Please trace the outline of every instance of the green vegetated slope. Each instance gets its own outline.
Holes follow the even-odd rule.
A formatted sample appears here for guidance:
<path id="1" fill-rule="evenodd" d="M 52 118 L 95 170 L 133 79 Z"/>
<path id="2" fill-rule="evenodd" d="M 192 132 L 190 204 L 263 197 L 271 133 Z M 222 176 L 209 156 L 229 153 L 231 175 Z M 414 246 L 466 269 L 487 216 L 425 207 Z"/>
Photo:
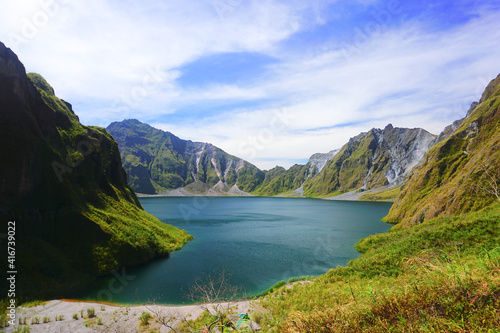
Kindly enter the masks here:
<path id="1" fill-rule="evenodd" d="M 260 185 L 264 179 L 264 173 L 250 163 L 226 153 L 222 150 L 208 143 L 195 142 L 183 140 L 170 133 L 152 127 L 137 120 L 130 119 L 119 122 L 115 122 L 109 125 L 107 129 L 117 141 L 120 149 L 123 165 L 127 173 L 129 185 L 137 192 L 147 194 L 155 194 L 183 187 L 189 192 L 197 194 L 206 194 L 211 188 L 221 193 L 227 193 L 235 184 L 241 191 L 250 192 Z"/>
<path id="2" fill-rule="evenodd" d="M 387 189 L 385 189 L 380 191 L 376 191 L 362 194 L 359 199 L 361 201 L 377 201 L 390 202 L 394 202 L 401 190 L 401 186 L 393 188 Z"/>
<path id="3" fill-rule="evenodd" d="M 0 152 L 2 159 L 0 166 L 0 217 L 5 227 L 8 221 L 15 221 L 16 231 L 16 269 L 19 273 L 17 281 L 17 298 L 48 297 L 64 297 L 100 276 L 122 267 L 142 263 L 182 247 L 192 237 L 184 231 L 165 224 L 143 210 L 135 194 L 127 185 L 125 172 L 122 168 L 117 144 L 109 133 L 102 128 L 81 125 L 70 104 L 57 98 L 51 86 L 38 74 L 26 74 L 24 67 L 13 52 L 0 43 Z"/>
<path id="4" fill-rule="evenodd" d="M 401 221 L 387 233 L 371 236 L 360 241 L 355 247 L 363 254 L 360 258 L 350 261 L 347 267 L 338 267 L 306 283 L 296 283 L 293 288 L 281 287 L 262 298 L 262 305 L 268 310 L 263 320 L 264 331 L 279 332 L 495 332 L 500 330 L 500 200 L 483 189 L 488 185 L 492 190 L 500 186 L 498 150 L 500 76 L 489 85 L 478 106 L 447 139 L 439 143 L 426 154 L 423 164 L 412 172 L 410 179 L 399 195 L 388 218 Z M 433 208 L 432 212 L 415 221 L 414 217 L 422 214 L 413 212 L 412 207 Z M 328 249 L 319 244 L 317 249 L 328 256 Z M 485 183 L 480 179 L 483 175 L 490 181 Z"/>
<path id="5" fill-rule="evenodd" d="M 427 153 L 423 164 L 412 172 L 410 179 L 399 195 L 387 219 L 401 221 L 387 233 L 371 236 L 360 241 L 355 247 L 363 254 L 360 258 L 350 261 L 347 267 L 338 267 L 309 282 L 296 284 L 291 288 L 283 286 L 262 298 L 262 304 L 267 310 L 262 323 L 264 331 L 279 332 L 495 332 L 500 330 L 500 200 L 485 192 L 483 179 L 489 179 L 490 190 L 500 186 L 498 158 L 499 112 L 498 93 L 499 76 L 488 87 L 479 104 L 454 133 Z M 414 217 L 422 214 L 413 212 L 412 207 L 433 208 L 432 212 L 415 221 Z M 318 250 L 327 255 L 329 250 L 319 243 Z M 476 185 L 469 187 L 469 179 L 473 179 Z"/>
<path id="6" fill-rule="evenodd" d="M 392 207 L 389 214 L 385 219 L 390 222 L 401 222 L 400 226 L 408 227 L 437 216 L 448 215 L 456 215 L 485 207 L 495 200 L 494 194 L 489 193 L 492 188 L 490 182 L 500 180 L 500 75 L 489 84 L 476 108 L 465 118 L 455 132 L 445 140 L 437 144 L 430 150 L 421 166 L 413 171 L 411 176 Z"/>
<path id="7" fill-rule="evenodd" d="M 338 152 L 338 150 L 333 150 L 327 153 L 317 153 L 311 156 L 305 165 L 295 164 L 288 169 L 278 166 L 268 171 L 265 171 L 265 178 L 261 185 L 251 193 L 255 195 L 272 196 L 280 195 L 289 196 L 303 196 L 301 189 L 307 179 L 315 177 L 323 168 Z"/>
<path id="8" fill-rule="evenodd" d="M 364 254 L 359 258 L 351 261 L 347 267 L 338 267 L 308 283 L 296 283 L 293 288 L 283 286 L 261 299 L 261 304 L 267 311 L 261 324 L 266 332 L 299 332 L 303 333 L 338 332 L 493 332 L 500 327 L 500 203 L 486 209 L 456 217 L 439 217 L 405 230 L 396 230 L 364 239 L 355 246 Z M 322 249 L 327 254 L 329 249 Z"/>
<path id="9" fill-rule="evenodd" d="M 309 165 L 301 165 L 295 164 L 287 170 L 285 168 L 278 166 L 270 170 L 265 172 L 265 177 L 263 182 L 257 189 L 252 192 L 252 194 L 266 196 L 273 196 L 297 189 L 304 183 L 308 175 Z"/>
<path id="10" fill-rule="evenodd" d="M 124 167 L 127 172 L 129 185 L 137 192 L 147 194 L 159 194 L 169 190 L 181 189 L 185 192 L 174 192 L 173 194 L 235 195 L 248 194 L 263 196 L 287 195 L 291 196 L 322 197 L 334 196 L 352 190 L 369 190 L 389 185 L 389 193 L 370 197 L 385 200 L 395 198 L 393 188 L 401 185 L 404 178 L 412 167 L 420 162 L 426 151 L 436 142 L 436 137 L 422 129 L 395 128 L 390 124 L 384 130 L 374 129 L 353 138 L 339 151 L 335 150 L 325 154 L 313 154 L 306 165 L 294 165 L 287 170 L 279 166 L 267 171 L 263 171 L 243 160 L 228 154 L 211 144 L 183 140 L 170 133 L 152 127 L 137 120 L 125 120 L 110 124 L 107 129 L 118 142 Z M 236 190 L 230 189 L 235 185 Z"/>
<path id="11" fill-rule="evenodd" d="M 382 130 L 374 129 L 350 139 L 348 143 L 342 147 L 341 151 L 329 162 L 317 176 L 306 181 L 304 185 L 305 195 L 309 197 L 320 197 L 336 195 L 357 189 L 367 190 L 401 182 L 403 177 L 409 172 L 414 165 L 418 164 L 425 153 L 435 143 L 435 136 L 422 129 L 394 128 L 391 124 Z"/>

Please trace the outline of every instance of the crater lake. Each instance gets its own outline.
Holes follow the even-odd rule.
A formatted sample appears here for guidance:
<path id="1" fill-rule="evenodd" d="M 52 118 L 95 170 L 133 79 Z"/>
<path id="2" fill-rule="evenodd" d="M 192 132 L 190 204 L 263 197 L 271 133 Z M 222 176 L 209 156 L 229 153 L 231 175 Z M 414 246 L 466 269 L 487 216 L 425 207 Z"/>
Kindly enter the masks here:
<path id="1" fill-rule="evenodd" d="M 179 251 L 172 252 L 168 258 L 158 259 L 143 265 L 118 270 L 100 281 L 78 298 L 125 304 L 132 304 L 152 301 L 167 304 L 186 304 L 190 302 L 186 295 L 195 280 L 218 275 L 224 270 L 231 284 L 240 287 L 248 297 L 258 294 L 280 281 L 302 276 L 318 276 L 339 265 L 343 266 L 360 255 L 353 246 L 361 239 L 374 234 L 387 232 L 391 225 L 380 221 L 388 212 L 392 203 L 380 202 L 358 202 L 292 198 L 240 197 L 145 197 L 140 200 L 145 210 L 164 222 L 185 230 L 195 238 Z"/>

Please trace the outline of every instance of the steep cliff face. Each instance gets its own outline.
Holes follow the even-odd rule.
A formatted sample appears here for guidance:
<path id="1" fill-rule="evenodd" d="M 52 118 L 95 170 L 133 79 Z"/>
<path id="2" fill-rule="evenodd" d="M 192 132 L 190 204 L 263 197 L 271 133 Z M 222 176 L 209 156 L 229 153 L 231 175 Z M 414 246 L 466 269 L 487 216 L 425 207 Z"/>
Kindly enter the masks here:
<path id="1" fill-rule="evenodd" d="M 137 192 L 147 194 L 155 194 L 181 188 L 191 194 L 218 194 L 252 192 L 264 181 L 264 173 L 251 164 L 241 159 L 228 154 L 209 143 L 194 142 L 180 139 L 171 133 L 154 128 L 137 120 L 130 119 L 110 124 L 107 129 L 118 142 L 124 167 L 127 172 L 129 185 Z"/>
<path id="2" fill-rule="evenodd" d="M 341 149 L 336 149 L 326 153 L 318 153 L 314 154 L 310 157 L 308 162 L 306 165 L 308 166 L 307 177 L 307 178 L 311 178 L 315 176 L 320 172 L 321 172 L 328 162 L 333 159 L 333 158 L 340 150 Z"/>
<path id="3" fill-rule="evenodd" d="M 496 200 L 494 195 L 488 192 L 496 186 L 500 189 L 500 74 L 496 79 L 492 80 L 485 90 L 479 103 L 471 107 L 466 118 L 462 120 L 455 130 L 451 128 L 444 139 L 429 150 L 421 166 L 412 171 L 411 176 L 385 219 L 389 222 L 401 222 L 399 227 L 407 227 L 419 223 L 437 216 L 450 216 L 480 209 L 490 204 Z"/>
<path id="4" fill-rule="evenodd" d="M 412 168 L 420 162 L 426 152 L 435 142 L 435 136 L 422 129 L 395 128 L 389 124 L 384 130 L 373 129 L 366 133 L 362 133 L 350 140 L 316 176 L 307 180 L 304 185 L 305 195 L 312 197 L 340 194 L 355 189 L 368 190 L 387 185 L 399 186 L 404 178 Z"/>
<path id="5" fill-rule="evenodd" d="M 15 221 L 18 271 L 23 272 L 18 277 L 18 289 L 24 297 L 56 297 L 64 296 L 100 275 L 106 274 L 120 267 L 141 263 L 179 248 L 191 238 L 185 232 L 165 224 L 143 211 L 133 191 L 127 186 L 126 175 L 121 165 L 118 147 L 111 135 L 101 128 L 81 126 L 70 104 L 57 98 L 52 88 L 39 74 L 26 75 L 24 67 L 13 52 L 0 43 L 0 152 L 2 159 L 0 166 L 0 218 L 5 226 L 7 221 Z"/>

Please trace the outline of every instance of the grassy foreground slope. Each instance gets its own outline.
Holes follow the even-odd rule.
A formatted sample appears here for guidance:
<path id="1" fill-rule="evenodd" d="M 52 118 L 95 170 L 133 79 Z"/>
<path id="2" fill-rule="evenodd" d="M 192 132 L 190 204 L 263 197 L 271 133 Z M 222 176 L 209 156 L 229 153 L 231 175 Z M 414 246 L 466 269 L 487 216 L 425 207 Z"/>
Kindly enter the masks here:
<path id="1" fill-rule="evenodd" d="M 101 128 L 84 126 L 80 123 L 70 104 L 57 98 L 51 86 L 38 74 L 26 74 L 24 67 L 13 52 L 0 42 L 0 154 L 6 158 L 0 165 L 0 216 L 6 233 L 7 221 L 15 221 L 16 260 L 15 269 L 20 273 L 17 277 L 17 299 L 32 298 L 67 297 L 69 293 L 86 285 L 100 275 L 108 274 L 121 267 L 142 263 L 180 248 L 192 238 L 186 232 L 165 224 L 143 210 L 135 194 L 127 185 L 125 172 L 122 167 L 118 147 L 111 135 Z M 5 286 L 5 279 L 1 283 L 2 294 Z"/>
<path id="2" fill-rule="evenodd" d="M 297 284 L 292 288 L 282 287 L 261 299 L 263 306 L 268 309 L 263 324 L 265 331 L 278 332 L 500 332 L 500 201 L 493 193 L 500 188 L 500 144 L 500 75 L 487 88 L 479 104 L 452 135 L 429 150 L 421 166 L 411 172 L 409 182 L 403 187 L 386 220 L 400 222 L 386 234 L 375 235 L 362 240 L 355 246 L 364 255 L 348 263 L 348 267 L 338 267 L 315 279 L 309 284 Z"/>
<path id="3" fill-rule="evenodd" d="M 297 284 L 291 289 L 284 286 L 263 299 L 263 306 L 268 309 L 264 322 L 265 330 L 273 332 L 474 332 L 493 332 L 500 327 L 500 204 L 495 203 L 489 208 L 457 217 L 439 217 L 408 229 L 394 230 L 389 233 L 368 237 L 357 244 L 357 249 L 365 254 L 361 257 L 350 262 L 348 266 L 333 269 L 326 274 L 313 280 L 311 284 Z"/>

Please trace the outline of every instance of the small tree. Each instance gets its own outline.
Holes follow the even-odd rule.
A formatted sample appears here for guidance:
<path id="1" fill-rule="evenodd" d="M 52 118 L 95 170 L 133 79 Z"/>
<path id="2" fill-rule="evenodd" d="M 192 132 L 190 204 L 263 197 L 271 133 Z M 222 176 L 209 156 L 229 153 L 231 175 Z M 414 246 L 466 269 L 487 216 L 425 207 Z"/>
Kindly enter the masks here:
<path id="1" fill-rule="evenodd" d="M 185 296 L 189 299 L 210 316 L 202 316 L 197 319 L 197 323 L 189 320 L 175 310 L 169 309 L 162 306 L 158 306 L 156 298 L 150 299 L 144 303 L 138 299 L 138 303 L 142 303 L 145 307 L 156 319 L 161 325 L 170 330 L 177 333 L 192 332 L 214 332 L 215 327 L 225 327 L 230 326 L 230 321 L 227 317 L 235 300 L 240 296 L 240 289 L 234 286 L 230 285 L 227 272 L 223 271 L 216 276 L 209 275 L 203 279 L 196 279 L 194 283 Z M 206 327 L 201 330 L 195 326 L 199 325 L 201 320 L 205 318 L 211 318 L 202 324 Z"/>
<path id="2" fill-rule="evenodd" d="M 204 279 L 197 279 L 194 284 L 190 289 L 187 296 L 202 309 L 207 312 L 215 318 L 212 322 L 207 323 L 207 331 L 211 333 L 214 326 L 223 327 L 228 326 L 230 322 L 227 316 L 229 313 L 233 302 L 236 300 L 240 293 L 240 289 L 238 287 L 232 286 L 229 282 L 227 273 L 224 270 L 216 277 L 209 275 Z"/>
<path id="3" fill-rule="evenodd" d="M 157 305 L 156 299 L 151 299 L 144 305 L 147 310 L 151 312 L 158 322 L 161 325 L 176 333 L 179 331 L 176 329 L 176 325 L 179 321 L 178 318 L 182 317 L 176 312 L 172 313 L 172 312 L 167 310 L 163 307 Z"/>

